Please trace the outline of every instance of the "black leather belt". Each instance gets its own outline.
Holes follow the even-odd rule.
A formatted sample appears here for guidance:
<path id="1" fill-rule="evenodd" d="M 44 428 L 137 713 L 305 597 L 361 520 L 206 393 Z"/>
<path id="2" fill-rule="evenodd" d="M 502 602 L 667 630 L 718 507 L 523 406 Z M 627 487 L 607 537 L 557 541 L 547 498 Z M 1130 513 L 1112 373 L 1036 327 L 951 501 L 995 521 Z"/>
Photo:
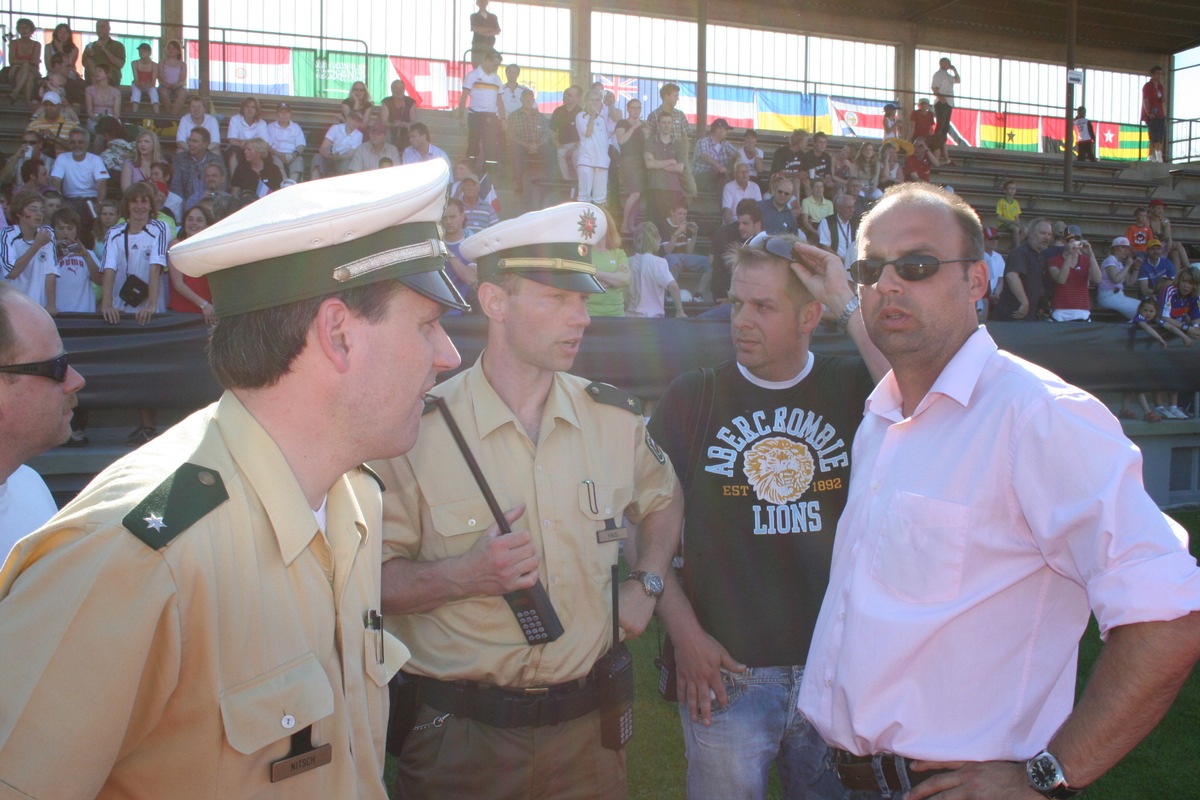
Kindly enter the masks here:
<path id="1" fill-rule="evenodd" d="M 555 725 L 578 718 L 598 709 L 598 695 L 594 673 L 584 678 L 555 686 L 512 689 L 465 681 L 448 682 L 422 677 L 418 679 L 420 701 L 437 710 L 500 728 L 541 727 Z"/>
<path id="2" fill-rule="evenodd" d="M 904 757 L 888 754 L 861 756 L 839 749 L 834 749 L 835 763 L 840 780 L 845 788 L 852 791 L 900 793 L 946 770 L 913 771 L 909 767 L 910 761 Z M 900 777 L 903 771 L 907 776 L 907 787 Z M 877 760 L 879 765 L 879 772 L 874 768 Z"/>

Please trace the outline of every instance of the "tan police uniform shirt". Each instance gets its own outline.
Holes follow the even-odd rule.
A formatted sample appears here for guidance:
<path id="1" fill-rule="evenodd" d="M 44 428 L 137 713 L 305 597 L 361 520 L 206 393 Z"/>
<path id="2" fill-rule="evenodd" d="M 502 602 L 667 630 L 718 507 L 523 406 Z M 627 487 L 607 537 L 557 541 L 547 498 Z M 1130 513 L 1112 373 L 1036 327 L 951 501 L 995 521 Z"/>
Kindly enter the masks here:
<path id="1" fill-rule="evenodd" d="M 433 390 L 443 396 L 504 511 L 524 502 L 527 511 L 511 527 L 530 530 L 540 561 L 538 572 L 566 632 L 555 642 L 529 647 L 504 597 L 472 597 L 451 602 L 429 612 L 385 617 L 385 625 L 413 651 L 405 671 L 445 680 L 464 679 L 514 687 L 554 685 L 585 676 L 611 644 L 610 568 L 618 558 L 618 540 L 597 532 L 622 525 L 623 514 L 635 522 L 667 505 L 678 485 L 672 467 L 649 437 L 635 400 L 628 409 L 598 402 L 585 391 L 589 381 L 564 373 L 556 374 L 543 414 L 536 445 L 486 379 L 480 362 Z M 427 561 L 462 555 L 495 521 L 438 410 L 425 414 L 416 446 L 407 455 L 374 465 L 388 489 L 384 496 L 384 559 L 399 557 Z"/>
<path id="2" fill-rule="evenodd" d="M 379 605 L 381 500 L 375 480 L 361 469 L 340 478 L 328 493 L 326 539 L 287 464 L 271 438 L 232 394 L 226 393 L 218 403 L 194 414 L 153 442 L 112 465 L 43 528 L 18 544 L 0 571 L 0 797 L 8 798 L 314 798 L 387 798 L 382 781 L 388 702 L 386 683 L 407 654 L 389 635 L 385 663 L 378 663 L 376 634 L 364 629 L 364 616 Z M 163 534 L 189 523 L 177 512 L 196 482 L 224 487 L 229 496 L 156 551 L 121 524 L 127 514 L 173 473 L 178 485 L 162 511 Z M 313 745 L 332 744 L 332 763 L 271 784 L 270 763 L 289 755 L 292 735 L 310 726 Z M 200 467 L 183 480 L 185 461 Z"/>

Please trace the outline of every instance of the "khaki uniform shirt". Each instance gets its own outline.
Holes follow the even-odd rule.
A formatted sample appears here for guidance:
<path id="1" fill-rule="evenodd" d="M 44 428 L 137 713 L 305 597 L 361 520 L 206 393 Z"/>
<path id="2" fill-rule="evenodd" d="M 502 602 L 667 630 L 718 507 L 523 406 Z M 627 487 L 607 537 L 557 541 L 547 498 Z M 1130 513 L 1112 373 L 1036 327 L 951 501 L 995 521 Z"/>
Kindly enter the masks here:
<path id="1" fill-rule="evenodd" d="M 364 630 L 364 618 L 379 602 L 381 500 L 374 479 L 361 469 L 340 478 L 328 493 L 325 537 L 276 444 L 233 395 L 227 392 L 218 403 L 198 412 L 151 443 L 112 465 L 44 527 L 17 544 L 0 573 L 0 798 L 315 798 L 387 798 L 382 781 L 389 680 L 407 653 L 387 635 L 385 664 L 378 661 L 379 634 Z M 331 763 L 271 784 L 270 763 L 289 755 L 292 736 L 310 726 L 313 746 L 332 744 Z M 127 514 L 141 516 L 147 495 L 172 475 L 176 481 L 160 512 L 165 543 L 155 550 L 122 524 Z M 197 520 L 193 499 L 223 488 L 229 498 L 210 501 Z"/>
<path id="2" fill-rule="evenodd" d="M 385 617 L 385 625 L 413 651 L 406 671 L 443 680 L 463 679 L 514 687 L 554 685 L 585 676 L 611 644 L 610 567 L 617 562 L 619 541 L 597 532 L 622 525 L 623 514 L 635 522 L 668 505 L 678 483 L 669 462 L 648 436 L 636 400 L 627 409 L 596 401 L 587 391 L 588 381 L 565 373 L 556 374 L 542 417 L 538 443 L 534 444 L 507 405 L 495 394 L 479 363 L 433 390 L 443 396 L 504 511 L 524 502 L 526 513 L 512 525 L 513 530 L 529 529 L 540 560 L 539 574 L 565 631 L 555 642 L 529 647 L 503 596 L 472 597 L 454 601 L 428 612 Z M 439 411 L 431 410 L 423 419 L 417 445 L 405 456 L 372 465 L 384 479 L 384 559 L 396 557 L 427 561 L 462 555 L 495 522 Z"/>

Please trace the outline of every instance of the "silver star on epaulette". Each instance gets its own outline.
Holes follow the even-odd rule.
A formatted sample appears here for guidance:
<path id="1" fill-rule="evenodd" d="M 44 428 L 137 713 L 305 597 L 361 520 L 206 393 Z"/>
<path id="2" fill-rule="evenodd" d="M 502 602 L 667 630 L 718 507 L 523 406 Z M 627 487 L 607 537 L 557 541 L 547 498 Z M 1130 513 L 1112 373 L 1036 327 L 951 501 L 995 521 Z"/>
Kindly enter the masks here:
<path id="1" fill-rule="evenodd" d="M 162 516 L 152 512 L 148 517 L 144 518 L 148 528 L 159 531 L 167 527 Z"/>
<path id="2" fill-rule="evenodd" d="M 632 408 L 636 404 L 634 399 L 633 398 L 629 398 L 628 400 L 627 398 L 627 405 Z"/>

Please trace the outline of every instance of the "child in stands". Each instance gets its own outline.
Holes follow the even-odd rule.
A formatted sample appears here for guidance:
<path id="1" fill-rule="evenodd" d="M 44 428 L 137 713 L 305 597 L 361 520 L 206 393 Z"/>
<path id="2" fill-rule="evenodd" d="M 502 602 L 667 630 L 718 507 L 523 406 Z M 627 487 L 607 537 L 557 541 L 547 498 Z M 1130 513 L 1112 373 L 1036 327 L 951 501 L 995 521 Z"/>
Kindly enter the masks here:
<path id="1" fill-rule="evenodd" d="M 1003 186 L 1005 194 L 997 203 L 996 214 L 998 220 L 997 227 L 1002 231 L 1008 232 L 1012 238 L 1012 248 L 1017 247 L 1022 240 L 1020 217 L 1022 212 L 1020 204 L 1016 199 L 1017 185 L 1015 181 L 1010 180 L 1005 182 Z"/>
<path id="2" fill-rule="evenodd" d="M 140 112 L 143 95 L 148 95 L 154 113 L 158 115 L 160 108 L 159 95 L 157 86 L 161 79 L 159 65 L 151 59 L 151 46 L 147 43 L 143 43 L 138 46 L 139 58 L 132 63 L 133 73 L 133 79 L 131 87 L 131 101 L 135 111 Z"/>
<path id="3" fill-rule="evenodd" d="M 1130 335 L 1131 346 L 1139 329 L 1148 334 L 1164 349 L 1168 347 L 1165 335 L 1170 335 L 1181 339 L 1185 346 L 1192 346 L 1191 338 L 1176 324 L 1161 315 L 1156 301 L 1152 298 L 1145 298 L 1139 305 L 1137 313 L 1131 322 Z M 1187 419 L 1187 415 L 1177 406 L 1177 392 L 1156 392 L 1154 396 L 1155 406 L 1151 408 L 1146 392 L 1139 392 L 1138 397 L 1144 413 L 1144 419 L 1148 422 L 1155 422 L 1165 419 Z"/>

